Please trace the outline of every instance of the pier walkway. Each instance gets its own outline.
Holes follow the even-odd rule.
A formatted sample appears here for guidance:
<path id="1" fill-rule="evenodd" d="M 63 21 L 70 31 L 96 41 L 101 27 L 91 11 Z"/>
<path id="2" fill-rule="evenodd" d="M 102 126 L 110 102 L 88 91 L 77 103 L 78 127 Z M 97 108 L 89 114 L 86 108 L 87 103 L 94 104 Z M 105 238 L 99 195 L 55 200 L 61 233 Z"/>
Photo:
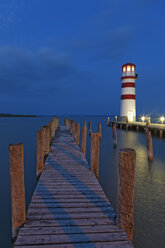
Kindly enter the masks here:
<path id="1" fill-rule="evenodd" d="M 14 247 L 19 248 L 72 248 L 74 247 L 79 248 L 111 247 L 116 248 L 122 247 L 123 248 L 133 247 L 124 231 L 123 231 L 117 227 L 114 221 L 115 215 L 114 211 L 109 201 L 105 195 L 93 172 L 89 169 L 89 165 L 72 137 L 66 127 L 60 127 L 57 131 L 52 143 L 50 152 L 45 163 L 44 170 L 40 177 L 27 212 L 26 221 L 19 231 Z"/>

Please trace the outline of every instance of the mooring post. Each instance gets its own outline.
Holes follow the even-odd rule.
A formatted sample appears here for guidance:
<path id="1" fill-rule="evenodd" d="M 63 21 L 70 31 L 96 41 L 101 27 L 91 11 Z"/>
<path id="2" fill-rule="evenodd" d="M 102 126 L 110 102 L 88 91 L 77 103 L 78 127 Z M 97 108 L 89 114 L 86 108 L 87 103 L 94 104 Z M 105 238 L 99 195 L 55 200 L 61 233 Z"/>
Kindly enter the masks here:
<path id="1" fill-rule="evenodd" d="M 76 128 L 75 134 L 76 132 L 76 141 L 77 145 L 79 145 L 79 141 L 80 131 L 80 124 L 78 123 L 76 123 L 75 130 Z"/>
<path id="2" fill-rule="evenodd" d="M 155 127 L 154 132 L 154 134 L 157 135 L 157 129 Z"/>
<path id="3" fill-rule="evenodd" d="M 101 132 L 101 123 L 99 123 L 98 126 L 98 130 L 100 137 L 101 140 L 101 135 L 102 137 Z"/>
<path id="4" fill-rule="evenodd" d="M 50 143 L 52 139 L 51 128 L 51 122 L 48 123 L 49 133 L 49 141 Z"/>
<path id="5" fill-rule="evenodd" d="M 116 125 L 112 126 L 113 142 L 113 146 L 116 147 L 117 147 L 117 138 Z"/>
<path id="6" fill-rule="evenodd" d="M 56 131 L 59 125 L 59 117 L 58 119 L 55 115 L 53 118 L 55 125 L 55 131 Z"/>
<path id="7" fill-rule="evenodd" d="M 52 120 L 50 123 L 50 141 L 52 141 L 53 137 L 53 133 L 52 124 Z"/>
<path id="8" fill-rule="evenodd" d="M 24 170 L 23 149 L 23 144 L 13 144 L 9 145 L 9 152 L 10 172 L 10 176 L 11 194 L 11 198 L 12 218 L 12 237 L 15 238 L 17 234 L 19 227 L 24 224 L 26 218 L 25 211 L 25 196 L 24 175 Z"/>
<path id="9" fill-rule="evenodd" d="M 73 120 L 71 120 L 70 125 L 70 132 L 72 136 L 73 133 Z"/>
<path id="10" fill-rule="evenodd" d="M 52 119 L 51 124 L 51 132 L 52 138 L 51 136 L 52 140 L 55 134 L 55 130 L 54 121 Z"/>
<path id="11" fill-rule="evenodd" d="M 85 157 L 86 153 L 86 139 L 87 131 L 86 122 L 84 122 L 84 125 L 81 129 L 81 151 L 84 155 Z"/>
<path id="12" fill-rule="evenodd" d="M 164 137 L 163 136 L 163 131 L 164 130 L 160 129 L 160 138 Z"/>
<path id="13" fill-rule="evenodd" d="M 42 135 L 43 147 L 44 159 L 45 157 L 46 156 L 47 156 L 50 150 L 50 146 L 49 135 L 49 127 L 47 126 L 43 126 L 41 132 L 42 130 Z"/>
<path id="14" fill-rule="evenodd" d="M 72 133 L 72 120 L 70 120 L 70 128 L 69 129 L 71 135 Z"/>
<path id="15" fill-rule="evenodd" d="M 115 118 L 115 123 L 117 123 L 118 119 L 116 115 Z"/>
<path id="16" fill-rule="evenodd" d="M 110 117 L 108 115 L 107 120 L 107 125 L 110 126 Z"/>
<path id="17" fill-rule="evenodd" d="M 134 198 L 135 178 L 135 173 L 136 157 L 136 153 L 134 149 L 125 148 L 120 150 L 119 157 L 119 169 L 118 186 L 118 190 L 117 213 L 117 217 L 116 222 L 119 227 L 125 230 L 130 240 L 132 241 L 133 237 L 134 221 Z"/>
<path id="18" fill-rule="evenodd" d="M 72 120 L 68 119 L 68 127 L 70 133 L 71 127 L 71 121 Z"/>
<path id="19" fill-rule="evenodd" d="M 44 157 L 43 148 L 42 131 L 37 131 L 37 170 L 36 168 L 37 178 L 43 170 L 44 162 Z"/>
<path id="20" fill-rule="evenodd" d="M 75 121 L 73 119 L 72 126 L 72 135 L 75 140 Z"/>
<path id="21" fill-rule="evenodd" d="M 149 116 L 146 122 L 146 127 L 149 127 L 150 123 L 150 118 Z"/>
<path id="22" fill-rule="evenodd" d="M 67 119 L 66 124 L 68 128 L 69 131 L 70 129 L 70 121 L 71 120 Z"/>
<path id="23" fill-rule="evenodd" d="M 52 124 L 52 126 L 53 138 L 55 134 L 55 121 L 53 117 Z"/>
<path id="24" fill-rule="evenodd" d="M 57 129 L 59 126 L 60 120 L 61 119 L 57 118 Z"/>
<path id="25" fill-rule="evenodd" d="M 99 154 L 100 146 L 99 148 L 100 144 L 100 133 L 92 133 L 91 136 L 91 169 L 95 174 L 97 179 L 99 179 Z"/>
<path id="26" fill-rule="evenodd" d="M 89 131 L 89 135 L 91 135 L 92 131 L 91 124 L 90 120 L 88 123 Z"/>
<path id="27" fill-rule="evenodd" d="M 69 130 L 69 128 L 68 119 L 66 119 L 65 118 L 64 123 Z"/>
<path id="28" fill-rule="evenodd" d="M 153 149 L 152 140 L 152 136 L 151 131 L 149 131 L 148 127 L 146 130 L 146 142 L 147 146 L 148 160 L 152 161 L 153 159 Z"/>

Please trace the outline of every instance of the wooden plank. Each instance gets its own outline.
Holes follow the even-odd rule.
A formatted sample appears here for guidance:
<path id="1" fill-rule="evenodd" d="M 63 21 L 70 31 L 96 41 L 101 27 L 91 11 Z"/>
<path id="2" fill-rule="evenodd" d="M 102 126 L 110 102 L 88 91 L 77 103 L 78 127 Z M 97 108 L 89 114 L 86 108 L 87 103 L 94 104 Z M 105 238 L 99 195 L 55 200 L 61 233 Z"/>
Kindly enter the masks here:
<path id="1" fill-rule="evenodd" d="M 62 192 L 57 192 L 53 194 L 53 191 L 51 195 L 51 192 L 44 191 L 46 192 L 34 192 L 34 197 L 37 196 L 39 196 L 43 198 L 44 194 L 46 196 L 51 196 L 55 198 L 55 199 L 59 196 L 57 195 L 61 196 L 59 197 L 68 196 L 68 199 L 70 195 L 71 196 L 74 198 L 74 196 L 83 197 L 83 196 L 87 198 L 90 197 L 88 198 L 92 197 L 90 198 L 94 197 L 97 198 L 95 197 L 100 198 L 104 198 L 104 194 L 101 192 L 96 192 L 94 195 L 94 193 L 89 191 L 85 192 L 85 191 L 81 193 L 77 191 L 73 191 L 75 192 L 71 191 L 65 192 L 62 194 Z"/>
<path id="2" fill-rule="evenodd" d="M 67 234 L 55 235 L 39 235 L 23 236 L 19 235 L 17 238 L 15 246 L 16 245 L 22 245 L 49 244 L 65 244 L 81 242 L 102 242 L 128 240 L 128 239 L 127 235 L 123 232 L 116 232 L 112 233 L 107 233 L 95 234 L 91 233 L 87 234 L 73 234 L 65 235 Z"/>
<path id="3" fill-rule="evenodd" d="M 62 202 L 58 203 L 54 202 L 54 203 L 45 202 L 41 202 L 37 203 L 32 202 L 29 207 L 32 209 L 33 208 L 55 208 L 53 209 L 60 208 L 80 208 L 84 207 L 88 208 L 92 208 L 97 206 L 98 207 L 109 207 L 110 205 L 109 203 L 99 202 L 98 203 L 97 201 L 92 203 L 86 202 L 73 202 L 65 203 L 67 202 L 61 203 Z M 60 207 L 59 205 L 60 203 Z"/>
<path id="4" fill-rule="evenodd" d="M 76 243 L 76 248 L 91 248 L 89 247 L 96 248 L 108 248 L 106 247 L 113 248 L 129 248 L 133 247 L 131 243 L 128 241 L 117 241 L 111 242 L 111 241 L 109 242 L 96 242 L 98 243 L 93 242 L 92 244 L 88 242 L 89 243 Z M 46 245 L 35 245 L 35 248 L 66 248 L 75 248 L 75 244 L 67 244 L 67 247 L 66 244 L 54 244 L 50 245 L 44 244 Z M 14 248 L 34 248 L 34 246 L 32 245 L 24 246 L 20 245 L 22 246 L 14 246 Z"/>
<path id="5" fill-rule="evenodd" d="M 102 219 L 95 217 L 97 218 L 83 219 L 75 219 L 73 223 L 73 221 L 68 219 L 62 220 L 60 220 L 60 225 L 59 223 L 56 219 L 48 220 L 33 220 L 35 219 L 30 220 L 27 219 L 24 225 L 24 227 L 30 227 L 28 228 L 38 227 L 47 226 L 45 227 L 62 226 L 75 226 L 73 225 L 82 226 L 87 225 L 92 226 L 101 225 L 105 225 L 114 224 L 114 220 L 110 219 L 105 217 L 106 218 L 100 218 Z"/>
<path id="6" fill-rule="evenodd" d="M 60 195 L 61 194 L 57 195 L 59 194 L 55 195 L 47 194 L 48 195 L 44 194 L 42 195 L 36 194 L 34 194 L 32 199 L 44 199 L 42 200 L 47 199 L 87 199 L 89 200 L 94 199 L 101 200 L 105 199 L 103 200 L 108 201 L 106 197 L 104 195 L 100 196 L 96 194 L 97 195 L 90 194 L 90 195 L 88 194 L 84 195 L 86 194 L 82 195 L 84 194 L 68 194 L 64 195 L 66 194 Z"/>
<path id="7" fill-rule="evenodd" d="M 33 219 L 37 220 L 38 219 L 42 220 L 43 219 L 57 219 L 55 220 L 64 219 L 82 219 L 99 218 L 104 218 L 108 216 L 110 218 L 114 218 L 112 217 L 116 216 L 112 210 L 112 212 L 100 213 L 99 212 L 95 213 L 94 212 L 90 213 L 68 213 L 70 214 L 64 213 L 63 214 L 59 213 L 60 214 L 51 213 L 51 211 L 48 213 L 43 213 L 43 214 L 38 211 L 38 215 L 36 212 L 36 215 L 28 215 L 27 213 L 27 219 Z"/>
<path id="8" fill-rule="evenodd" d="M 61 207 L 55 208 L 49 208 L 48 206 L 44 208 L 38 208 L 40 209 L 39 213 L 43 215 L 44 214 L 50 214 L 48 213 L 55 214 L 65 214 L 66 212 L 70 214 L 73 213 L 80 213 L 78 214 L 85 213 L 97 213 L 114 212 L 113 208 L 111 206 L 101 207 L 80 207 L 78 208 L 74 207 L 66 208 L 68 207 L 62 208 L 62 205 L 58 205 Z M 38 214 L 38 209 L 36 208 L 32 208 L 30 207 L 27 213 L 28 217 L 30 214 L 30 216 Z"/>
<path id="9" fill-rule="evenodd" d="M 63 203 L 74 203 L 72 204 L 76 203 L 79 204 L 83 203 L 88 204 L 94 204 L 96 203 L 109 204 L 107 205 L 111 204 L 107 201 L 103 199 L 97 198 L 90 198 L 90 199 L 83 197 L 85 198 L 58 198 L 58 203 L 62 204 Z M 31 203 L 32 204 L 41 203 L 45 204 L 49 203 L 54 204 L 52 203 L 57 203 L 57 198 L 44 198 L 44 201 L 43 199 L 39 197 L 35 198 L 33 196 L 33 199 Z"/>
<path id="10" fill-rule="evenodd" d="M 77 226 L 71 226 L 59 227 L 61 226 L 55 227 L 42 227 L 24 228 L 24 227 L 20 229 L 19 235 L 23 236 L 36 235 L 46 235 L 65 234 L 75 234 L 82 233 L 82 232 L 87 234 L 88 233 L 105 233 L 118 232 L 122 232 L 116 225 L 112 224 L 113 225 L 107 225 L 87 226 L 81 226 L 81 228 L 77 228 Z"/>

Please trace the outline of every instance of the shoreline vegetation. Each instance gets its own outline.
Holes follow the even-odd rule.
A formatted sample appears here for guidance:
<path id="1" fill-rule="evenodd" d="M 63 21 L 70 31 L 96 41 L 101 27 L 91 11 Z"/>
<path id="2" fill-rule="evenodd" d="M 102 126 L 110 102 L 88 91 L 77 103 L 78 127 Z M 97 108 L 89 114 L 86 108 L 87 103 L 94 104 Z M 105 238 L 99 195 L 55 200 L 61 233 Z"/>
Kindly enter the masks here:
<path id="1" fill-rule="evenodd" d="M 8 114 L 0 113 L 0 117 L 38 117 L 35 115 L 30 115 L 16 114 L 10 114 L 6 113 Z"/>

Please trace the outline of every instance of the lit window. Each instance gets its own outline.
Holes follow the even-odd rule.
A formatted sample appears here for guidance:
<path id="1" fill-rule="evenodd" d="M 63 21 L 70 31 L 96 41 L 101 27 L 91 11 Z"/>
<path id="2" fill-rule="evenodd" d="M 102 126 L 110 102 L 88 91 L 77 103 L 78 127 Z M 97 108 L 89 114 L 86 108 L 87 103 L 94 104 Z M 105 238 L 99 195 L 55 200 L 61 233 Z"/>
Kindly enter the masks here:
<path id="1" fill-rule="evenodd" d="M 126 70 L 126 67 L 123 67 L 123 72 L 127 71 Z"/>
<path id="2" fill-rule="evenodd" d="M 132 71 L 135 71 L 135 67 L 133 65 L 132 67 Z"/>
<path id="3" fill-rule="evenodd" d="M 127 66 L 127 71 L 131 71 L 131 66 Z"/>

